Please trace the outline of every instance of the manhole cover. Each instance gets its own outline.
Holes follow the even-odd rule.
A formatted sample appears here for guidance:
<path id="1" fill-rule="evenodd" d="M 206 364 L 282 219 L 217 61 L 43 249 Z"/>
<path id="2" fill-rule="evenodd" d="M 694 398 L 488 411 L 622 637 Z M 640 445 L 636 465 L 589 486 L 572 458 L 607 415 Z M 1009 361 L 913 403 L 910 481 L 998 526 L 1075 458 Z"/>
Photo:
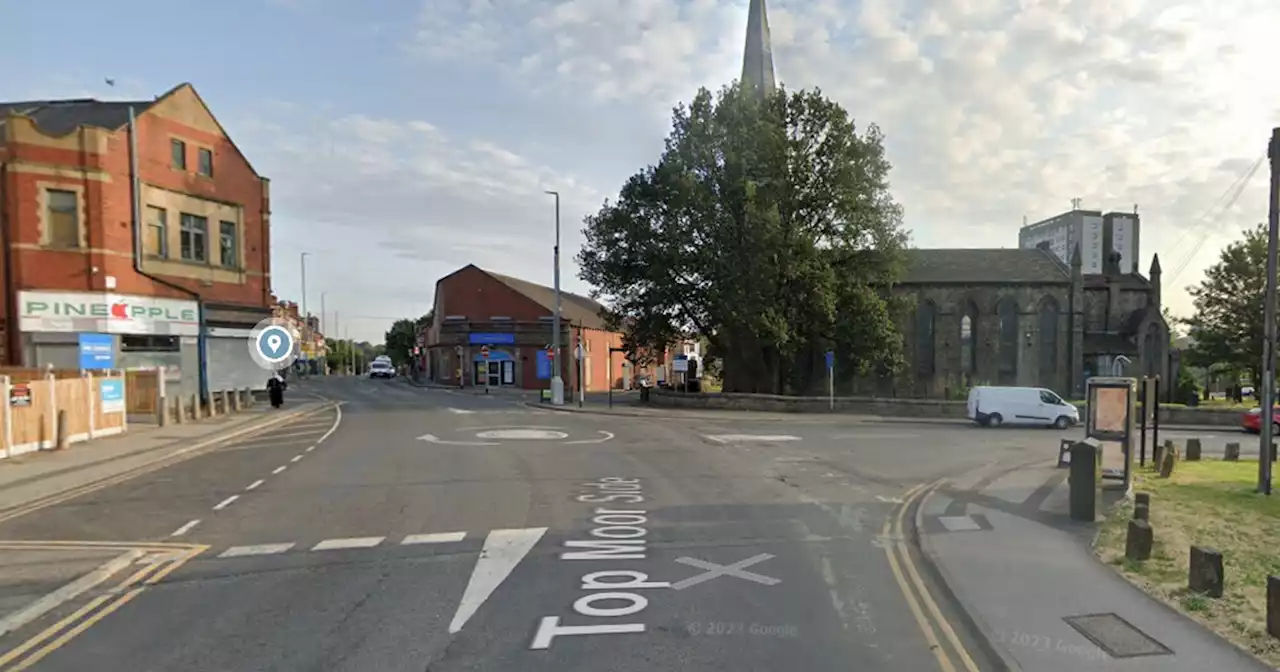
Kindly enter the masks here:
<path id="1" fill-rule="evenodd" d="M 1126 658 L 1153 655 L 1170 655 L 1172 651 L 1114 613 L 1075 616 L 1063 618 L 1067 623 L 1114 658 Z"/>
<path id="2" fill-rule="evenodd" d="M 568 438 L 568 434 L 557 431 L 541 429 L 500 429 L 478 432 L 476 436 L 483 439 L 539 440 L 551 440 Z"/>

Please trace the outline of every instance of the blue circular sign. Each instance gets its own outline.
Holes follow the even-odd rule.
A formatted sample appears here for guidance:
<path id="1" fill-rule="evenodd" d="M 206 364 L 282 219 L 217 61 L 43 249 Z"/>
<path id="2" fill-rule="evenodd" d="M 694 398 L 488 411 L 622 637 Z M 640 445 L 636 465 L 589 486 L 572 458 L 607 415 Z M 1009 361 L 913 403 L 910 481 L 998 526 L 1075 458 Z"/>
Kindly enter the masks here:
<path id="1" fill-rule="evenodd" d="M 281 362 L 293 355 L 294 351 L 294 339 L 289 330 L 283 327 L 274 325 L 264 329 L 257 334 L 256 345 L 258 352 L 264 360 L 273 363 Z"/>

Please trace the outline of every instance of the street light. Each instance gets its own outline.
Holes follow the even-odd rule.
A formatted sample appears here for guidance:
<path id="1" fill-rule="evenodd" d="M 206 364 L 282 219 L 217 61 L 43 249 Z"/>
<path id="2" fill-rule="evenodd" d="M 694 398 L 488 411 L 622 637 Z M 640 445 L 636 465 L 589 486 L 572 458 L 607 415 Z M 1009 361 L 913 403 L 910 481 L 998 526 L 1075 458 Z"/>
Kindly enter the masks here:
<path id="1" fill-rule="evenodd" d="M 309 320 L 306 308 L 306 299 L 307 295 L 306 288 L 306 258 L 310 253 L 306 252 L 302 252 L 300 256 L 301 276 L 301 286 L 302 332 L 301 336 L 303 345 L 307 344 L 309 340 L 308 334 L 309 330 Z"/>
<path id="2" fill-rule="evenodd" d="M 561 325 L 560 261 L 560 194 L 556 191 L 548 190 L 544 192 L 555 197 L 555 229 L 554 264 L 554 289 L 553 338 L 552 342 L 553 356 L 552 360 L 551 399 L 552 405 L 560 406 L 564 404 L 564 384 L 561 374 L 561 354 L 560 347 Z"/>

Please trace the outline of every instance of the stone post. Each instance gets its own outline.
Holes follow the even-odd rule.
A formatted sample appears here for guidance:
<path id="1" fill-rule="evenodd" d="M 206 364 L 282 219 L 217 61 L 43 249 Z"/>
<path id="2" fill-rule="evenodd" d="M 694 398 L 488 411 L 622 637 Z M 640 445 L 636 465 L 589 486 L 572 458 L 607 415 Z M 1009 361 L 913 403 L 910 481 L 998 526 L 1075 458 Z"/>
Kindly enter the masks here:
<path id="1" fill-rule="evenodd" d="M 1134 520 L 1149 521 L 1150 514 L 1149 513 L 1149 504 L 1135 504 L 1132 519 Z"/>
<path id="2" fill-rule="evenodd" d="M 61 409 L 57 411 L 56 421 L 55 444 L 57 450 L 66 450 L 69 446 L 68 421 L 65 409 Z"/>
<path id="3" fill-rule="evenodd" d="M 234 389 L 229 391 L 229 397 L 231 405 L 231 410 L 234 412 L 239 412 L 242 408 L 242 401 L 240 391 Z"/>
<path id="4" fill-rule="evenodd" d="M 1190 549 L 1188 582 L 1188 586 L 1191 591 L 1217 598 L 1223 597 L 1225 580 L 1223 565 L 1223 558 L 1221 552 L 1213 548 L 1193 545 Z"/>
<path id="5" fill-rule="evenodd" d="M 1238 461 L 1240 458 L 1240 443 L 1236 442 L 1230 442 L 1225 445 L 1224 461 Z"/>
<path id="6" fill-rule="evenodd" d="M 157 420 L 158 426 L 163 427 L 168 425 L 170 418 L 170 408 L 168 402 L 168 398 L 165 396 L 159 396 L 157 400 Z"/>
<path id="7" fill-rule="evenodd" d="M 1267 631 L 1272 637 L 1280 639 L 1280 576 L 1268 576 L 1267 580 L 1266 601 L 1266 617 Z"/>
<path id="8" fill-rule="evenodd" d="M 1153 445 L 1152 450 L 1152 460 L 1151 465 L 1153 469 L 1158 471 L 1160 469 L 1163 462 L 1163 455 L 1167 449 L 1166 446 L 1158 445 Z"/>
<path id="9" fill-rule="evenodd" d="M 1175 471 L 1179 457 L 1176 448 L 1169 447 L 1164 451 L 1163 460 L 1160 465 L 1160 478 L 1170 478 Z"/>
<path id="10" fill-rule="evenodd" d="M 198 421 L 202 418 L 200 398 L 198 394 L 194 393 L 190 397 L 190 403 L 192 419 Z"/>
<path id="11" fill-rule="evenodd" d="M 1192 438 L 1187 440 L 1186 445 L 1186 450 L 1185 459 L 1188 461 L 1197 461 L 1201 460 L 1202 446 L 1200 438 Z"/>
<path id="12" fill-rule="evenodd" d="M 1125 555 L 1127 559 L 1137 562 L 1145 561 L 1150 558 L 1153 546 L 1153 531 L 1148 520 L 1130 520 L 1128 526 L 1125 549 Z"/>

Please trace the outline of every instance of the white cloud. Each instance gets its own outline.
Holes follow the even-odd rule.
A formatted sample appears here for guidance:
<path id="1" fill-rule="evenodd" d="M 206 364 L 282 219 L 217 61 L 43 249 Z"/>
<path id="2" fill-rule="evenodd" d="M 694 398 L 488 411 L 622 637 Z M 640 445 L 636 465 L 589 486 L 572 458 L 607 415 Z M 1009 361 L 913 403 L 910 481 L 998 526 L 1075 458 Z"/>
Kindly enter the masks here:
<path id="1" fill-rule="evenodd" d="M 1020 221 L 1056 215 L 1078 196 L 1088 208 L 1130 210 L 1136 202 L 1143 216 L 1143 267 L 1159 251 L 1167 275 L 1187 259 L 1187 269 L 1164 293 L 1177 312 L 1190 311 L 1184 287 L 1195 280 L 1220 246 L 1266 214 L 1265 169 L 1255 176 L 1232 209 L 1197 225 L 1198 218 L 1263 152 L 1271 126 L 1280 124 L 1280 90 L 1272 73 L 1279 59 L 1280 7 L 1267 0 L 1169 4 L 1161 0 L 775 0 L 769 5 L 777 76 L 791 88 L 818 86 L 845 105 L 861 124 L 878 123 L 886 133 L 895 195 L 904 206 L 916 243 L 929 246 L 1014 246 Z M 523 119 L 530 126 L 579 125 L 592 131 L 580 144 L 499 141 L 509 129 L 426 115 L 420 120 L 354 116 L 332 122 L 333 131 L 279 128 L 255 135 L 254 162 L 275 179 L 273 199 L 291 221 L 324 221 L 367 232 L 379 252 L 399 261 L 386 267 L 396 282 L 414 275 L 396 263 L 425 263 L 442 273 L 469 261 L 546 282 L 551 202 L 541 191 L 554 186 L 565 194 L 565 258 L 573 256 L 580 219 L 653 155 L 634 154 L 638 134 L 656 153 L 671 106 L 704 85 L 715 87 L 739 75 L 747 0 L 426 0 L 405 50 L 432 72 L 466 71 L 519 116 L 555 108 L 555 117 Z M 426 293 L 437 276 L 418 279 Z"/>

